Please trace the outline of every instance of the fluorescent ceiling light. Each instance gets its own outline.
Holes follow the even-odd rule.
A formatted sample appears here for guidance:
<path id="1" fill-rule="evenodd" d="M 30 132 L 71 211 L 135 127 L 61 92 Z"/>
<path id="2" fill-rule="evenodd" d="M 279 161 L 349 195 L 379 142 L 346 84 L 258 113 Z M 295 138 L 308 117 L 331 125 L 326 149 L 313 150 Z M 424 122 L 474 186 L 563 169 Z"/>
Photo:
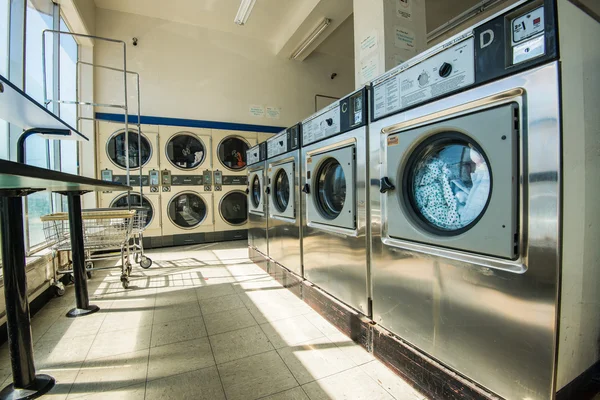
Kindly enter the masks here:
<path id="1" fill-rule="evenodd" d="M 249 17 L 256 2 L 256 0 L 242 0 L 236 16 L 234 22 L 239 25 L 244 25 L 247 21 Z"/>
<path id="2" fill-rule="evenodd" d="M 301 54 L 316 40 L 319 36 L 331 23 L 331 19 L 325 18 L 315 29 L 299 46 L 292 54 L 290 58 L 292 59 L 296 59 L 300 58 Z"/>

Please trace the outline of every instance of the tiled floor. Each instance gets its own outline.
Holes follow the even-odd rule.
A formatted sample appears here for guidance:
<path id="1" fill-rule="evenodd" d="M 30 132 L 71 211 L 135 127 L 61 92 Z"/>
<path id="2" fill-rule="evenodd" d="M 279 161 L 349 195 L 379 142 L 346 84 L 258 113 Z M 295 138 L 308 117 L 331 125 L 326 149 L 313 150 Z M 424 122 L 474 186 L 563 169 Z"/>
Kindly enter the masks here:
<path id="1" fill-rule="evenodd" d="M 101 312 L 74 320 L 63 316 L 75 300 L 72 288 L 61 298 L 54 299 L 32 319 L 37 371 L 55 376 L 57 384 L 46 398 L 53 399 L 249 399 L 370 399 L 424 399 L 418 393 L 369 354 L 338 331 L 319 315 L 249 260 L 245 241 L 149 251 L 155 263 L 149 270 L 134 268 L 130 290 L 122 290 L 117 269 L 99 273 L 88 283 L 92 302 L 101 307 Z M 0 381 L 6 385 L 11 380 L 6 344 L 0 350 Z"/>

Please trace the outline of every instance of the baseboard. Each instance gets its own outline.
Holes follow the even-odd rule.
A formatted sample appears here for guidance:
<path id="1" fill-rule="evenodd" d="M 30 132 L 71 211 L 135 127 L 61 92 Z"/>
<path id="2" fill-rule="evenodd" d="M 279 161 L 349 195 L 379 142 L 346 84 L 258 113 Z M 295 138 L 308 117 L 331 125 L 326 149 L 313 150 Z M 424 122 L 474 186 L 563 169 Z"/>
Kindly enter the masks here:
<path id="1" fill-rule="evenodd" d="M 600 391 L 600 361 L 597 362 L 576 378 L 560 390 L 557 393 L 556 400 L 568 400 L 572 399 L 585 400 L 592 400 Z"/>

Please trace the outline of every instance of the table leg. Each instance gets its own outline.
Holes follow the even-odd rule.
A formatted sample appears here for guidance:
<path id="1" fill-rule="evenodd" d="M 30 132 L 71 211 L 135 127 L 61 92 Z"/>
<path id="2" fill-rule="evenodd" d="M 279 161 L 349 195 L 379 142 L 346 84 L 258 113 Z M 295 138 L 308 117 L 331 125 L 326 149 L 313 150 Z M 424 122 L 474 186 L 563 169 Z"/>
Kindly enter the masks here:
<path id="1" fill-rule="evenodd" d="M 0 192 L 0 203 L 2 250 L 2 263 L 9 349 L 13 379 L 13 383 L 3 389 L 0 393 L 0 399 L 33 399 L 46 393 L 55 385 L 55 380 L 50 376 L 41 374 L 36 376 L 33 355 L 33 348 L 28 297 L 27 292 L 25 249 L 24 242 L 22 196 L 29 192 L 16 192 L 11 196 Z"/>
<path id="2" fill-rule="evenodd" d="M 89 304 L 89 300 L 87 284 L 87 276 L 85 264 L 84 242 L 81 203 L 81 192 L 67 192 L 70 233 L 72 253 L 74 285 L 75 283 L 76 308 L 72 309 L 67 313 L 67 317 L 71 318 L 88 315 L 98 311 L 100 307 Z"/>

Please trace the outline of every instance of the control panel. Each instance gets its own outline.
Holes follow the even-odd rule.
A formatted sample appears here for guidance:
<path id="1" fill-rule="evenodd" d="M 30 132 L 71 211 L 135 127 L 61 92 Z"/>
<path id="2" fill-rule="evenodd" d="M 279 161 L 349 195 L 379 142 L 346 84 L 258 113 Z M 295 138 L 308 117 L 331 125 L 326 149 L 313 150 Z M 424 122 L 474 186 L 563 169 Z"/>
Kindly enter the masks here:
<path id="1" fill-rule="evenodd" d="M 113 171 L 108 169 L 106 169 L 101 171 L 101 180 L 109 182 L 113 182 Z"/>
<path id="2" fill-rule="evenodd" d="M 367 108 L 367 89 L 363 88 L 336 102 L 325 108 L 309 118 L 302 122 L 302 139 L 303 145 L 308 145 L 350 130 L 355 129 L 366 124 L 368 117 Z"/>
<path id="3" fill-rule="evenodd" d="M 470 37 L 438 53 L 407 69 L 399 70 L 397 74 L 384 81 L 373 83 L 373 115 L 375 119 L 427 101 L 445 94 L 473 84 L 475 82 L 474 39 Z"/>
<path id="4" fill-rule="evenodd" d="M 172 186 L 203 186 L 203 175 L 172 175 Z"/>
<path id="5" fill-rule="evenodd" d="M 208 170 L 205 170 L 203 173 L 203 178 L 204 190 L 207 191 L 211 191 L 212 189 L 213 174 L 212 171 Z"/>
<path id="6" fill-rule="evenodd" d="M 267 157 L 270 158 L 286 153 L 290 151 L 299 149 L 300 145 L 300 125 L 298 124 L 287 129 L 272 137 L 267 140 Z"/>
<path id="7" fill-rule="evenodd" d="M 154 169 L 149 171 L 149 176 L 150 192 L 155 193 L 159 192 L 160 182 L 160 171 Z"/>
<path id="8" fill-rule="evenodd" d="M 471 29 L 435 46 L 423 53 L 392 69 L 374 81 L 371 90 L 371 117 L 374 121 L 415 106 L 441 98 L 465 89 L 480 85 L 556 60 L 558 56 L 556 17 L 556 3 L 552 0 L 534 0 L 508 8 L 505 12 L 491 19 L 479 23 Z"/>
<path id="9" fill-rule="evenodd" d="M 165 192 L 170 192 L 172 183 L 171 171 L 166 169 L 161 171 L 161 181 L 162 191 Z"/>
<path id="10" fill-rule="evenodd" d="M 267 142 L 263 142 L 247 150 L 246 156 L 247 164 L 250 165 L 260 162 L 265 160 L 267 156 Z"/>
<path id="11" fill-rule="evenodd" d="M 223 179 L 222 171 L 218 170 L 215 170 L 214 173 L 214 179 L 215 191 L 222 191 Z"/>

